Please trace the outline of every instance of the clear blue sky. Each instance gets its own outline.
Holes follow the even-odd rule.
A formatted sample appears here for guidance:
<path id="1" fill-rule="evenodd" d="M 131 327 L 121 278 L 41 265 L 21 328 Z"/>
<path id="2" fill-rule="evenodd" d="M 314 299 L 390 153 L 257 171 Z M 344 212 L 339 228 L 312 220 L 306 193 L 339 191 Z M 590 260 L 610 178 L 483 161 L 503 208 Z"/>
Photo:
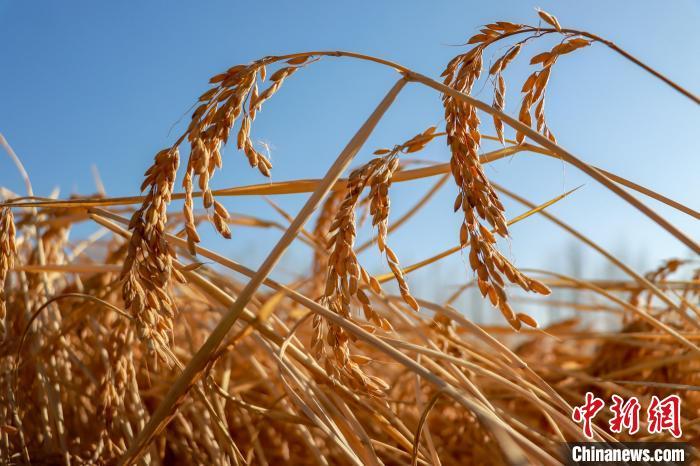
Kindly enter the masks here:
<path id="1" fill-rule="evenodd" d="M 154 153 L 174 139 L 182 129 L 187 109 L 206 87 L 208 77 L 233 65 L 268 55 L 315 49 L 345 49 L 384 57 L 436 77 L 450 58 L 465 49 L 452 45 L 462 43 L 482 24 L 496 20 L 537 23 L 536 6 L 555 14 L 563 25 L 588 30 L 610 39 L 696 93 L 700 92 L 700 4 L 696 1 L 477 1 L 236 2 L 232 1 L 0 1 L 0 7 L 0 129 L 21 156 L 31 176 L 37 195 L 47 195 L 58 185 L 62 195 L 95 192 L 90 167 L 95 163 L 111 196 L 135 194 Z M 700 117 L 697 106 L 600 45 L 561 59 L 553 74 L 548 97 L 548 118 L 562 145 L 585 160 L 625 176 L 698 209 L 700 168 L 698 136 Z M 292 77 L 258 117 L 254 137 L 271 144 L 275 180 L 320 176 L 395 79 L 395 73 L 374 65 L 326 58 Z M 632 265 L 655 266 L 661 258 L 688 254 L 686 249 L 661 229 L 591 180 L 556 161 L 523 154 L 488 167 L 492 179 L 540 203 L 580 184 L 586 186 L 551 210 L 603 245 L 627 258 Z M 458 217 L 450 212 L 455 189 L 451 185 L 443 189 L 433 205 L 392 240 L 406 264 L 456 244 Z M 442 109 L 437 94 L 412 84 L 385 118 L 359 159 L 365 161 L 371 149 L 396 143 L 441 120 Z M 509 253 L 519 265 L 567 271 L 570 238 L 543 220 L 533 219 L 513 227 Z M 252 267 L 260 261 L 276 235 L 237 228 L 232 242 L 214 241 L 215 248 Z M 217 187 L 264 182 L 262 177 L 242 164 L 243 156 L 230 148 L 215 182 Z M 425 275 L 450 286 L 466 278 L 459 256 Z M 398 216 L 429 186 L 419 182 L 396 188 L 393 207 Z M 227 200 L 230 210 L 278 219 L 262 201 Z M 509 73 L 511 113 L 518 103 L 517 90 L 529 67 L 522 57 Z M 700 236 L 699 222 L 649 202 L 694 238 Z M 8 158 L 0 156 L 0 184 L 21 192 L 23 188 Z M 291 272 L 306 266 L 306 250 L 293 250 L 281 266 Z M 448 153 L 442 141 L 433 143 L 421 157 L 447 161 Z M 291 195 L 277 200 L 293 213 L 303 199 Z M 586 274 L 594 278 L 603 268 L 592 254 Z M 374 253 L 364 259 L 370 268 L 379 269 L 379 261 Z M 491 100 L 489 87 L 476 89 L 479 97 Z M 523 210 L 507 202 L 510 218 Z"/>

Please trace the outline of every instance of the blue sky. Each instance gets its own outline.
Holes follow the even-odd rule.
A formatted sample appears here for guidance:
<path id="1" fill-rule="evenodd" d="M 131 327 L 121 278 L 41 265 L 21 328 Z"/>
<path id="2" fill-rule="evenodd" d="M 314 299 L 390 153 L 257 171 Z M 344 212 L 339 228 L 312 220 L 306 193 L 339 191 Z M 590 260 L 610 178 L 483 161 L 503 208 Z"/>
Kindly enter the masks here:
<path id="1" fill-rule="evenodd" d="M 0 130 L 23 159 L 38 195 L 47 195 L 58 185 L 62 195 L 95 192 L 91 165 L 97 165 L 109 195 L 135 195 L 154 153 L 176 139 L 187 119 L 187 109 L 207 87 L 208 77 L 231 66 L 264 56 L 314 49 L 343 49 L 381 56 L 435 77 L 481 24 L 497 20 L 537 24 L 536 6 L 555 14 L 563 25 L 592 31 L 611 40 L 696 93 L 700 92 L 700 4 L 694 0 L 557 2 L 551 1 L 322 2 L 144 1 L 99 2 L 91 1 L 0 1 Z M 661 192 L 696 209 L 700 198 L 698 135 L 700 116 L 697 106 L 600 45 L 563 58 L 554 71 L 548 93 L 548 120 L 561 145 L 585 160 Z M 388 69 L 344 59 L 325 59 L 291 77 L 258 117 L 253 137 L 271 145 L 274 181 L 321 176 L 397 76 Z M 487 173 L 496 181 L 539 203 L 578 185 L 586 185 L 551 211 L 637 267 L 654 267 L 662 258 L 688 255 L 687 250 L 664 231 L 572 167 L 533 155 L 522 154 L 489 166 Z M 427 210 L 391 239 L 406 264 L 456 244 L 458 217 L 450 212 L 455 189 L 448 184 Z M 393 145 L 442 120 L 438 94 L 411 84 L 386 116 L 357 161 L 366 161 L 374 148 Z M 568 271 L 572 240 L 542 219 L 532 218 L 514 227 L 507 252 L 520 266 Z M 278 233 L 235 229 L 233 241 L 218 240 L 206 226 L 204 234 L 215 248 L 252 267 L 260 262 Z M 223 170 L 214 180 L 217 187 L 265 182 L 257 172 L 248 169 L 241 154 L 228 149 Z M 424 274 L 433 293 L 437 283 L 450 287 L 468 278 L 460 258 L 456 257 Z M 396 186 L 392 207 L 398 216 L 430 186 L 424 182 Z M 225 202 L 231 211 L 278 219 L 262 200 L 230 199 Z M 518 108 L 517 90 L 531 68 L 522 57 L 506 75 L 510 85 L 509 111 Z M 651 205 L 695 239 L 700 231 L 698 222 L 650 201 Z M 22 192 L 22 184 L 8 158 L 0 157 L 0 185 Z M 307 251 L 301 247 L 290 252 L 281 269 L 293 273 L 307 266 Z M 449 156 L 442 140 L 431 144 L 421 157 L 445 162 Z M 586 252 L 586 274 L 593 278 L 603 271 L 602 262 Z M 293 214 L 304 199 L 298 195 L 275 199 Z M 364 259 L 370 269 L 380 270 L 381 262 L 374 253 Z M 490 88 L 477 86 L 476 96 L 491 101 Z M 511 218 L 523 208 L 506 202 Z M 529 57 L 544 50 L 545 43 L 528 49 Z"/>

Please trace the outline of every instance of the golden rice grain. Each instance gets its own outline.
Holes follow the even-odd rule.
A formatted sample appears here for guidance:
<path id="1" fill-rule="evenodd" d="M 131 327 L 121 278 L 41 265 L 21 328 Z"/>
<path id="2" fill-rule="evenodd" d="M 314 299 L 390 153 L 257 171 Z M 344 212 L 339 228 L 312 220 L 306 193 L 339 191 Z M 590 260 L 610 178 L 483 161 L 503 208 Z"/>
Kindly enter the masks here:
<path id="1" fill-rule="evenodd" d="M 5 334 L 6 304 L 5 283 L 8 271 L 12 269 L 14 265 L 14 258 L 17 252 L 16 247 L 15 234 L 16 236 L 13 214 L 11 208 L 2 208 L 0 211 L 0 337 Z"/>

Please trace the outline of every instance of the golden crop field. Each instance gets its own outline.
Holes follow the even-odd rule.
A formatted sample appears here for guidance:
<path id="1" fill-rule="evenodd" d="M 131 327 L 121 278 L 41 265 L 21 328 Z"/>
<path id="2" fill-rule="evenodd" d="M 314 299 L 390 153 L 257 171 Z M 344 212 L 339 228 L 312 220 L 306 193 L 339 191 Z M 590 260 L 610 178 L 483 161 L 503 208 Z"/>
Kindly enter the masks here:
<path id="1" fill-rule="evenodd" d="M 1 464 L 431 465 L 560 464 L 566 461 L 563 442 L 675 441 L 679 436 L 663 421 L 652 431 L 652 406 L 680 394 L 678 426 L 691 451 L 700 447 L 700 270 L 697 259 L 672 257 L 652 270 L 639 270 L 550 211 L 558 202 L 577 202 L 571 190 L 540 203 L 491 180 L 487 165 L 519 153 L 554 159 L 589 178 L 636 215 L 649 220 L 696 256 L 700 251 L 698 241 L 652 207 L 660 205 L 697 222 L 700 212 L 663 194 L 665 185 L 650 187 L 587 162 L 555 137 L 556 122 L 547 120 L 548 89 L 557 72 L 592 47 L 605 50 L 684 103 L 700 104 L 699 96 L 614 43 L 538 9 L 530 25 L 497 20 L 482 26 L 432 78 L 380 56 L 338 50 L 317 50 L 256 58 L 213 75 L 190 111 L 185 131 L 174 135 L 139 179 L 142 192 L 120 198 L 101 193 L 60 198 L 35 196 L 20 153 L 7 133 L 1 142 L 27 192 L 2 191 L 0 230 L 0 451 Z M 395 79 L 339 153 L 327 161 L 321 178 L 287 179 L 255 141 L 261 110 L 319 63 L 339 60 L 349 69 L 362 63 L 395 71 Z M 511 226 L 541 217 L 604 259 L 625 278 L 594 279 L 519 266 L 507 249 Z M 386 147 L 369 147 L 366 142 L 409 85 L 434 93 L 445 119 Z M 436 193 L 449 185 L 456 196 L 446 210 L 459 219 L 452 247 L 434 255 L 420 252 L 432 237 L 421 234 L 414 242 L 420 261 L 406 260 L 391 244 L 396 232 L 410 233 L 421 212 L 437 208 Z M 202 230 L 210 227 L 234 243 L 239 228 L 274 229 L 280 236 L 261 245 L 265 259 L 255 268 L 209 244 Z M 599 410 L 586 436 L 583 407 L 587 392 L 602 400 L 616 396 L 640 402 L 642 430 L 610 431 L 615 411 Z M 461 253 L 466 270 L 459 289 L 443 288 L 437 301 L 420 295 L 415 273 Z M 235 156 L 265 177 L 281 177 L 260 184 L 213 186 Z M 306 247 L 308 259 L 289 281 L 271 278 L 276 266 L 293 245 Z M 476 320 L 456 304 L 462 293 L 475 289 L 494 315 L 489 323 Z M 243 196 L 267 201 L 279 216 L 273 221 L 255 212 L 231 213 L 230 203 Z M 430 183 L 428 191 L 416 190 L 406 211 L 392 209 L 398 183 L 408 190 L 415 179 Z M 289 211 L 275 201 L 293 193 L 305 199 L 299 211 Z M 422 150 L 436 146 L 446 147 L 443 161 L 423 161 Z M 584 314 L 615 323 L 606 331 L 581 324 Z M 537 323 L 549 305 L 567 310 L 567 317 Z M 529 74 L 521 77 L 505 73 L 514 61 L 529 63 Z M 90 236 L 72 233 L 78 223 L 98 227 Z M 506 107 L 506 94 L 518 95 L 519 108 Z M 521 210 L 505 209 L 504 200 L 521 206 Z M 499 144 L 495 150 L 483 150 L 484 141 Z M 368 266 L 366 257 L 377 258 L 381 267 Z M 571 294 L 547 297 L 558 288 Z"/>

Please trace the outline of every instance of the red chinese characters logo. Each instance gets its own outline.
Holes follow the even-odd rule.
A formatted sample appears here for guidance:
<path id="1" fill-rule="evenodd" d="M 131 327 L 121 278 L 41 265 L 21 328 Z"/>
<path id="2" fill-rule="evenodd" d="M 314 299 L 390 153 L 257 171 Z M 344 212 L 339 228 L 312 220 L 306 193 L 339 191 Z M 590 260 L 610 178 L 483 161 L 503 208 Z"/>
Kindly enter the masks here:
<path id="1" fill-rule="evenodd" d="M 647 410 L 647 430 L 649 434 L 659 434 L 667 431 L 676 438 L 682 436 L 680 407 L 681 401 L 677 395 L 670 395 L 663 399 L 653 396 Z M 635 396 L 625 400 L 617 395 L 612 395 L 612 403 L 609 408 L 612 414 L 608 424 L 610 432 L 619 434 L 626 430 L 629 435 L 635 435 L 640 429 L 640 420 L 641 404 Z M 605 406 L 605 402 L 600 398 L 595 397 L 593 393 L 587 391 L 583 404 L 574 408 L 571 418 L 578 423 L 582 423 L 582 429 L 585 436 L 589 439 L 593 439 L 593 419 Z"/>
<path id="2" fill-rule="evenodd" d="M 632 397 L 625 402 L 619 395 L 612 395 L 613 404 L 609 408 L 613 412 L 613 416 L 609 422 L 610 431 L 613 433 L 621 433 L 623 428 L 627 429 L 628 433 L 633 436 L 639 429 L 639 415 L 641 406 L 636 397 Z"/>
<path id="3" fill-rule="evenodd" d="M 680 438 L 682 432 L 680 424 L 680 398 L 676 395 L 671 395 L 661 400 L 656 396 L 652 396 L 652 400 L 647 410 L 648 418 L 648 431 L 650 434 L 655 433 L 660 433 L 664 431 L 668 431 L 676 438 Z"/>
<path id="4" fill-rule="evenodd" d="M 585 396 L 585 402 L 582 406 L 578 406 L 573 410 L 572 417 L 573 420 L 578 423 L 583 422 L 583 430 L 584 434 L 588 439 L 593 438 L 592 425 L 592 420 L 605 405 L 605 402 L 601 399 L 594 396 L 592 392 L 587 392 Z"/>

